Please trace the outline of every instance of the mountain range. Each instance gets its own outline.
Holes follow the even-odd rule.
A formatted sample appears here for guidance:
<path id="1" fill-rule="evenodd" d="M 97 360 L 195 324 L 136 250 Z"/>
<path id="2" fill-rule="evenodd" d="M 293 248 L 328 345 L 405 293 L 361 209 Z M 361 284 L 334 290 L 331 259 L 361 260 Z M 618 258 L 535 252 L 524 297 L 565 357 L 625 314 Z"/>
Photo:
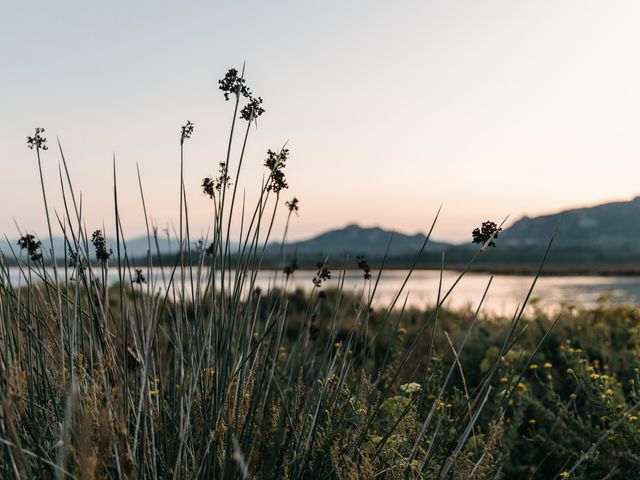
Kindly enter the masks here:
<path id="1" fill-rule="evenodd" d="M 358 255 L 374 256 L 378 257 L 384 255 L 388 247 L 388 256 L 395 256 L 418 251 L 424 243 L 426 237 L 423 233 L 405 234 L 383 229 L 379 227 L 362 227 L 356 224 L 350 224 L 343 228 L 331 230 L 309 239 L 288 244 L 286 249 L 296 252 L 300 255 L 319 254 L 343 255 L 347 254 L 354 257 Z M 441 251 L 451 246 L 451 244 L 430 239 L 426 247 L 426 251 Z"/>
<path id="2" fill-rule="evenodd" d="M 640 195 L 629 201 L 620 201 L 605 203 L 591 207 L 577 208 L 566 210 L 556 213 L 531 218 L 527 216 L 522 217 L 503 233 L 502 240 L 506 246 L 523 246 L 547 243 L 557 223 L 559 227 L 554 243 L 563 246 L 597 247 L 605 249 L 625 248 L 635 250 L 640 249 Z"/>
<path id="3" fill-rule="evenodd" d="M 491 249 L 490 260 L 497 263 L 525 263 L 538 261 L 557 226 L 558 228 L 549 260 L 559 263 L 640 263 L 640 196 L 628 201 L 616 201 L 589 207 L 569 209 L 555 213 L 533 217 L 523 216 L 499 234 L 496 249 Z M 401 265 L 409 263 L 425 242 L 424 233 L 407 234 L 383 229 L 379 227 L 363 227 L 356 224 L 351 224 L 342 228 L 331 230 L 305 240 L 287 243 L 286 250 L 288 257 L 296 256 L 304 264 L 311 264 L 326 256 L 336 259 L 347 256 L 352 259 L 360 255 L 380 260 L 388 249 L 387 258 Z M 422 260 L 425 264 L 438 264 L 443 251 L 450 262 L 463 262 L 475 247 L 469 242 L 455 244 L 429 239 Z M 143 258 L 147 255 L 147 237 L 136 237 L 127 240 L 127 251 L 130 257 Z M 1 240 L 0 248 L 8 258 L 12 258 L 11 248 L 18 254 L 17 241 Z M 275 262 L 280 253 L 280 243 L 274 242 L 268 246 L 265 259 Z M 160 246 L 162 253 L 166 254 L 177 250 L 177 240 L 161 239 Z M 65 250 L 62 238 L 54 238 L 54 244 L 58 257 Z M 48 250 L 48 241 L 43 240 L 43 252 Z M 114 239 L 107 239 L 107 245 L 114 246 Z"/>
<path id="4" fill-rule="evenodd" d="M 127 253 L 129 257 L 142 258 L 146 257 L 148 248 L 148 241 L 146 236 L 128 238 L 126 242 Z M 8 240 L 4 237 L 0 242 L 0 251 L 4 252 L 5 256 L 10 259 L 15 255 L 20 255 L 20 249 L 17 244 L 17 239 Z M 173 251 L 174 253 L 178 248 L 178 243 L 176 239 L 169 241 L 166 237 L 158 239 L 161 253 L 165 254 Z M 53 246 L 56 252 L 56 257 L 61 258 L 66 254 L 67 246 L 63 238 L 54 236 Z M 41 239 L 41 248 L 46 257 L 50 249 L 50 243 L 48 239 Z M 115 251 L 116 240 L 113 238 L 107 238 L 107 246 Z M 156 249 L 153 239 L 151 246 L 154 254 Z M 92 247 L 89 238 L 89 248 L 91 252 Z"/>
<path id="5" fill-rule="evenodd" d="M 589 271 L 590 266 L 596 266 L 600 272 L 605 265 L 640 265 L 640 196 L 628 201 L 610 202 L 590 207 L 568 209 L 554 213 L 534 217 L 524 216 L 500 233 L 496 242 L 497 248 L 491 248 L 478 260 L 478 264 L 511 265 L 538 265 L 557 227 L 553 244 L 547 259 L 547 263 Z M 352 224 L 341 229 L 329 231 L 307 240 L 292 243 L 287 246 L 287 251 L 309 262 L 312 256 L 331 255 L 333 259 L 347 255 L 352 259 L 359 255 L 365 255 L 378 260 L 383 256 L 389 241 L 393 237 L 388 256 L 389 264 L 400 266 L 411 265 L 425 238 L 424 234 L 407 235 L 378 228 L 365 228 Z M 464 265 L 477 247 L 471 243 L 471 231 L 468 242 L 456 244 L 430 240 L 424 253 L 418 261 L 418 266 L 439 266 L 443 252 L 449 264 Z"/>

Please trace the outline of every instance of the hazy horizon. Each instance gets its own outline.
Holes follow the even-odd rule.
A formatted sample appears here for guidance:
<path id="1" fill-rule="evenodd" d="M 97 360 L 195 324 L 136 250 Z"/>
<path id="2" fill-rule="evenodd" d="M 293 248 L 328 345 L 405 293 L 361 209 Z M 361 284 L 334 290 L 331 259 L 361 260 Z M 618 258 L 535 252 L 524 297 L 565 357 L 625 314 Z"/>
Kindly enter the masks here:
<path id="1" fill-rule="evenodd" d="M 185 168 L 191 220 L 196 235 L 206 231 L 212 203 L 199 190 L 202 177 L 216 173 L 218 163 L 224 156 L 232 109 L 217 89 L 217 81 L 229 67 L 239 67 L 246 61 L 246 78 L 253 91 L 264 98 L 266 112 L 250 135 L 245 172 L 240 183 L 250 201 L 263 174 L 264 152 L 287 142 L 292 154 L 286 170 L 290 189 L 282 193 L 281 203 L 296 195 L 301 201 L 300 216 L 293 221 L 289 238 L 302 239 L 352 223 L 412 233 L 428 229 L 440 204 L 445 205 L 433 236 L 439 240 L 463 242 L 481 221 L 541 214 L 636 197 L 640 147 L 636 139 L 635 119 L 640 106 L 640 61 L 634 53 L 640 34 L 636 27 L 640 6 L 637 2 L 558 1 L 529 3 L 504 1 L 479 2 L 410 1 L 392 5 L 384 2 L 266 3 L 191 2 L 189 6 L 167 2 L 113 2 L 99 5 L 73 1 L 5 5 L 0 23 L 0 51 L 4 66 L 0 86 L 5 96 L 0 121 L 1 167 L 5 173 L 0 180 L 0 232 L 12 238 L 17 234 L 14 219 L 23 230 L 46 232 L 34 153 L 26 148 L 26 137 L 37 127 L 45 127 L 50 147 L 43 158 L 48 191 L 59 191 L 57 135 L 62 143 L 76 188 L 83 192 L 83 206 L 89 230 L 105 225 L 108 234 L 113 233 L 112 160 L 115 153 L 125 234 L 129 238 L 145 232 L 135 165 L 140 167 L 149 212 L 160 229 L 175 221 L 178 212 L 179 128 L 188 120 L 195 122 L 195 133 L 186 146 Z M 51 207 L 62 211 L 61 197 L 51 194 Z"/>

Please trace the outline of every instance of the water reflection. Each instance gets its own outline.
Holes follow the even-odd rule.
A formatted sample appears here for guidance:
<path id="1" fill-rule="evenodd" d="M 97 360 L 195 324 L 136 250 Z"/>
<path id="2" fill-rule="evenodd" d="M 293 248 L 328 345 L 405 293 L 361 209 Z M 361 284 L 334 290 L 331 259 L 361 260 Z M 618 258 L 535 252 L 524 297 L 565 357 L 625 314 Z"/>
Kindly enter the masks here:
<path id="1" fill-rule="evenodd" d="M 539 277 L 531 299 L 541 308 L 552 309 L 568 302 L 588 307 L 593 307 L 604 294 L 611 302 L 640 304 L 640 277 L 581 276 Z M 524 300 L 533 280 L 533 276 L 496 275 L 484 303 L 485 311 L 510 316 Z M 402 305 L 407 295 L 407 305 L 422 308 L 436 303 L 440 273 L 436 271 L 414 271 L 408 280 L 398 303 Z M 484 273 L 468 273 L 460 280 L 444 305 L 453 308 L 475 307 L 480 300 L 491 275 Z M 375 305 L 381 307 L 389 305 L 396 296 L 407 275 L 407 270 L 389 270 L 382 273 L 375 296 Z M 341 273 L 334 271 L 332 277 L 323 288 L 337 287 L 342 281 L 346 292 L 360 294 L 365 284 L 361 270 Z M 312 281 L 315 271 L 297 271 L 289 280 L 289 288 L 301 288 L 309 291 L 313 286 Z M 255 284 L 266 290 L 283 282 L 282 274 L 272 271 L 260 271 Z M 458 277 L 459 272 L 443 272 L 443 292 L 447 291 Z M 156 269 L 152 284 L 155 289 L 162 288 L 163 282 L 160 270 Z M 10 268 L 11 283 L 18 285 L 20 274 L 18 268 Z M 108 275 L 111 282 L 118 281 L 117 272 L 113 268 Z M 372 285 L 376 280 L 377 273 L 373 272 Z M 170 276 L 170 269 L 165 271 L 165 277 Z M 177 277 L 173 280 L 179 285 L 180 281 Z"/>

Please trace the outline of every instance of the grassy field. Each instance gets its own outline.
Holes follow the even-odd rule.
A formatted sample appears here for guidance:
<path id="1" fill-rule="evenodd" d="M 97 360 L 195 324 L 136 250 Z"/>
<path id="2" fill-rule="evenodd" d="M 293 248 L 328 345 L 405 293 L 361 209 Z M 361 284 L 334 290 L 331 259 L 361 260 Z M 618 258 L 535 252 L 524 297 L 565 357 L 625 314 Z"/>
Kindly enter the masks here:
<path id="1" fill-rule="evenodd" d="M 63 152 L 59 149 L 64 203 L 61 216 L 53 215 L 41 175 L 44 208 L 51 239 L 54 229 L 63 233 L 67 247 L 61 253 L 25 232 L 14 252 L 4 252 L 0 266 L 0 444 L 0 478 L 488 478 L 638 478 L 640 442 L 638 415 L 639 309 L 605 304 L 588 312 L 569 306 L 551 318 L 543 312 L 524 316 L 527 296 L 513 318 L 485 317 L 481 302 L 474 311 L 450 312 L 441 307 L 456 289 L 439 290 L 437 304 L 428 311 L 407 310 L 403 290 L 386 309 L 371 309 L 380 273 L 363 258 L 357 259 L 362 272 L 362 291 L 355 295 L 325 286 L 329 277 L 341 285 L 341 272 L 320 259 L 310 292 L 293 291 L 289 281 L 298 264 L 283 254 L 272 289 L 263 291 L 254 284 L 277 215 L 285 215 L 288 224 L 280 241 L 285 245 L 289 221 L 300 206 L 296 198 L 285 201 L 287 149 L 266 152 L 265 174 L 256 206 L 245 205 L 237 188 L 252 123 L 264 113 L 261 99 L 253 95 L 241 74 L 232 68 L 220 82 L 220 89 L 234 107 L 227 154 L 216 178 L 204 178 L 201 188 L 211 199 L 213 237 L 196 244 L 190 236 L 184 181 L 178 177 L 180 251 L 170 265 L 155 266 L 158 236 L 147 220 L 142 179 L 139 187 L 148 230 L 149 253 L 144 268 L 131 265 L 121 233 L 117 183 L 114 178 L 115 245 L 106 245 L 104 231 L 86 227 Z M 38 129 L 28 142 L 39 165 L 49 154 L 44 131 Z M 461 279 L 496 238 L 489 231 L 458 275 Z M 189 121 L 180 131 L 180 173 L 194 125 Z M 243 220 L 238 251 L 232 251 L 231 225 L 238 216 Z M 9 259 L 21 268 L 21 285 L 10 282 Z M 104 281 L 114 268 L 120 280 L 110 285 Z M 235 141 L 241 146 L 239 158 L 230 158 Z M 532 291 L 540 271 L 532 275 Z"/>

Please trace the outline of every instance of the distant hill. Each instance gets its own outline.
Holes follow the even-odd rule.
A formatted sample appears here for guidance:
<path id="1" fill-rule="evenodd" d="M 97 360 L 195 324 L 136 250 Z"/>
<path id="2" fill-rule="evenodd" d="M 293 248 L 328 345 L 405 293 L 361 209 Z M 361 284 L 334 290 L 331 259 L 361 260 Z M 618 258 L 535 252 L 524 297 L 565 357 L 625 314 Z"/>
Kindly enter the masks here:
<path id="1" fill-rule="evenodd" d="M 147 254 L 148 246 L 147 236 L 129 238 L 126 242 L 127 254 L 132 258 L 145 258 Z M 11 239 L 2 238 L 0 241 L 0 251 L 4 252 L 6 257 L 10 259 L 15 255 L 20 255 L 20 249 L 17 244 L 17 238 Z M 176 239 L 171 239 L 170 244 L 167 238 L 164 236 L 158 238 L 159 247 L 162 254 L 169 254 L 178 250 L 178 243 Z M 63 238 L 54 236 L 54 246 L 56 253 L 56 257 L 63 258 L 65 254 L 66 246 Z M 48 238 L 43 238 L 39 240 L 43 243 L 41 248 L 44 255 L 48 258 L 50 247 L 50 243 Z M 107 238 L 107 247 L 116 251 L 116 242 L 115 238 Z M 156 255 L 156 245 L 152 239 L 152 255 Z M 89 251 L 93 253 L 93 248 L 89 240 Z"/>
<path id="2" fill-rule="evenodd" d="M 617 249 L 629 249 L 640 252 L 640 196 L 632 200 L 607 203 L 591 207 L 571 209 L 552 214 L 532 218 L 525 216 L 517 221 L 500 235 L 501 244 L 505 247 L 534 246 L 548 243 L 556 224 L 560 221 L 558 233 L 554 242 L 557 246 L 570 247 L 590 247 L 604 250 Z"/>
<path id="3" fill-rule="evenodd" d="M 523 271 L 538 265 L 556 225 L 560 221 L 559 229 L 546 263 L 569 272 L 576 268 L 593 272 L 605 269 L 612 272 L 634 265 L 634 271 L 640 271 L 640 196 L 628 201 L 611 202 L 591 207 L 570 209 L 551 214 L 534 217 L 524 216 L 502 232 L 496 243 L 498 248 L 490 248 L 474 261 L 479 267 L 497 269 L 507 267 L 514 271 L 515 266 Z M 386 266 L 404 268 L 412 265 L 425 239 L 424 233 L 407 234 L 376 227 L 363 227 L 352 223 L 343 228 L 331 230 L 305 240 L 288 243 L 285 247 L 287 262 L 295 255 L 300 266 L 311 268 L 326 255 L 334 266 L 347 256 L 355 263 L 355 256 L 364 255 L 374 264 L 380 264 L 388 245 L 389 249 Z M 417 265 L 421 267 L 438 268 L 445 253 L 445 263 L 450 266 L 464 266 L 479 248 L 470 241 L 455 245 L 431 239 Z M 147 237 L 136 237 L 127 239 L 127 251 L 132 262 L 144 262 L 147 252 Z M 266 249 L 263 266 L 272 266 L 281 264 L 280 242 L 274 241 Z M 174 237 L 169 241 L 164 237 L 158 239 L 164 261 L 173 262 L 171 255 L 178 251 L 178 243 Z M 2 239 L 0 247 L 8 261 L 12 261 L 11 248 L 19 255 L 16 238 L 8 242 Z M 54 238 L 56 252 L 61 258 L 65 251 L 62 239 Z M 48 257 L 49 241 L 42 238 L 43 252 Z M 115 250 L 114 238 L 108 238 L 107 245 Z M 152 242 L 152 255 L 156 256 L 156 245 Z"/>
<path id="4" fill-rule="evenodd" d="M 288 252 L 295 252 L 300 256 L 316 254 L 321 255 L 342 256 L 346 254 L 353 258 L 358 255 L 363 255 L 378 258 L 383 257 L 388 246 L 390 257 L 417 253 L 422 246 L 426 237 L 421 233 L 410 235 L 394 232 L 377 227 L 362 227 L 356 224 L 350 224 L 343 228 L 329 231 L 307 240 L 289 243 L 286 248 Z M 430 240 L 427 244 L 426 251 L 431 252 L 444 250 L 452 246 L 447 243 Z M 270 248 L 270 254 L 280 247 L 274 244 Z"/>

